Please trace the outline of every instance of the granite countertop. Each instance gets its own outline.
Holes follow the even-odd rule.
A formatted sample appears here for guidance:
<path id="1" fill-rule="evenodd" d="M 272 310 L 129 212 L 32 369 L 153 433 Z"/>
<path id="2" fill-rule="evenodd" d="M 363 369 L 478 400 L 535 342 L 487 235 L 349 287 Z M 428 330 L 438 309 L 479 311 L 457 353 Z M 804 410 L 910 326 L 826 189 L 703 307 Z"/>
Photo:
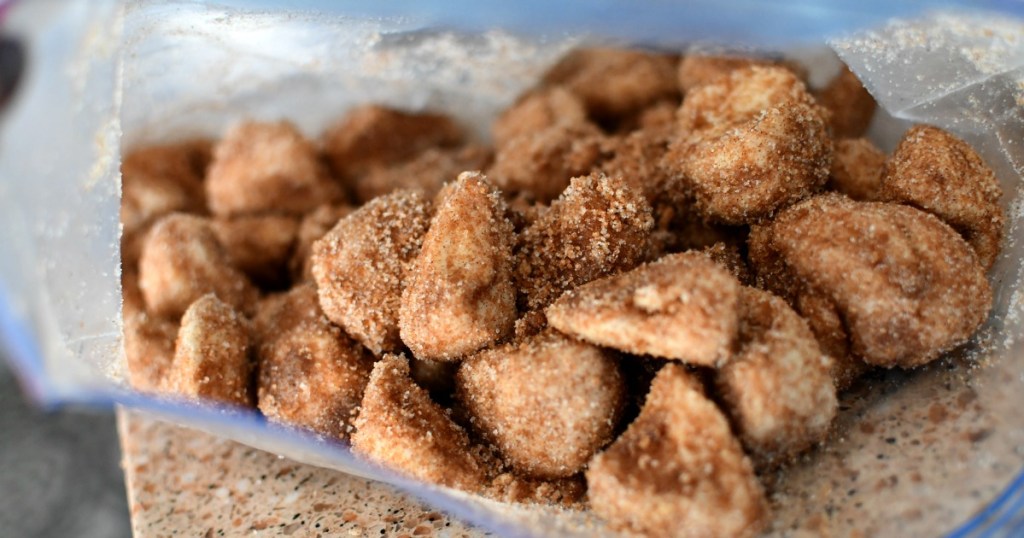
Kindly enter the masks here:
<path id="1" fill-rule="evenodd" d="M 135 412 L 118 410 L 118 421 L 133 532 L 136 538 L 164 537 L 177 535 L 205 537 L 264 536 L 316 537 L 321 536 L 475 537 L 489 535 L 442 514 L 385 485 L 330 470 L 297 463 L 241 444 L 196 431 L 171 425 Z"/>

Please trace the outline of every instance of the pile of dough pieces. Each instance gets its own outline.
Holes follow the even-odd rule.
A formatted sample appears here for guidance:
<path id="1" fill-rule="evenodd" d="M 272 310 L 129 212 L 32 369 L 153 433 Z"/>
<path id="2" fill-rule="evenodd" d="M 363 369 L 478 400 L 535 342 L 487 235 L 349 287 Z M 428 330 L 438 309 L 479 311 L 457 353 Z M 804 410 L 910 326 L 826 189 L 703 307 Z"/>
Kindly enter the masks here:
<path id="1" fill-rule="evenodd" d="M 126 359 L 130 382 L 140 390 L 255 408 L 269 419 L 350 443 L 356 454 L 420 479 L 509 501 L 587 506 L 614 527 L 653 536 L 753 536 L 765 528 L 770 516 L 759 476 L 826 439 L 837 408 L 837 394 L 871 367 L 917 368 L 968 340 L 988 315 L 993 297 L 985 274 L 999 253 L 1005 220 L 995 176 L 968 144 L 933 126 L 913 126 L 889 157 L 863 137 L 876 103 L 847 69 L 825 87 L 811 90 L 799 65 L 771 58 L 675 55 L 616 49 L 580 49 L 565 57 L 492 123 L 493 146 L 469 140 L 464 129 L 448 116 L 366 105 L 352 110 L 313 142 L 287 122 L 242 121 L 217 141 L 200 140 L 139 148 L 123 158 L 122 247 Z"/>

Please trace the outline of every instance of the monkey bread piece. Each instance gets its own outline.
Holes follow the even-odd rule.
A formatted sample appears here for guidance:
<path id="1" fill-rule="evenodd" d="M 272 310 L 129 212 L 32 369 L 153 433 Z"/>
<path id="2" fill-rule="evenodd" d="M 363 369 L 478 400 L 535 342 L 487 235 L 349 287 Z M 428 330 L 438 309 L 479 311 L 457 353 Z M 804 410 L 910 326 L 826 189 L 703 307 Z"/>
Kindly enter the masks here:
<path id="1" fill-rule="evenodd" d="M 520 97 L 514 104 L 501 113 L 491 126 L 492 138 L 496 147 L 500 148 L 510 141 L 523 135 L 539 132 L 559 124 L 580 124 L 587 123 L 587 115 L 582 101 L 571 92 L 560 86 L 553 86 L 528 92 Z"/>
<path id="2" fill-rule="evenodd" d="M 837 410 L 836 389 L 832 381 L 832 359 L 822 353 L 807 323 L 782 299 L 762 290 L 745 286 L 740 293 L 740 317 L 737 353 L 715 373 L 715 384 L 725 403 L 726 411 L 732 418 L 742 442 L 757 465 L 767 467 L 781 463 L 825 438 Z"/>
<path id="3" fill-rule="evenodd" d="M 999 202 L 1003 192 L 993 172 L 966 142 L 939 128 L 920 125 L 911 129 L 905 134 L 886 166 L 882 181 L 882 196 L 884 200 L 913 206 L 935 215 L 959 232 L 974 249 L 983 268 L 990 269 L 1001 249 L 1005 217 Z"/>
<path id="4" fill-rule="evenodd" d="M 513 471 L 500 473 L 492 479 L 484 494 L 489 497 L 502 502 L 513 503 L 552 505 L 575 509 L 585 509 L 586 484 L 580 473 L 567 478 L 549 479 L 540 479 L 522 476 Z"/>
<path id="5" fill-rule="evenodd" d="M 408 112 L 374 104 L 352 108 L 340 121 L 326 130 L 322 138 L 322 147 L 337 176 L 348 179 L 356 178 L 368 172 L 372 166 L 389 165 L 411 158 L 429 148 L 453 147 L 460 144 L 465 136 L 462 128 L 451 119 L 441 114 Z"/>
<path id="6" fill-rule="evenodd" d="M 629 188 L 622 179 L 595 173 L 590 175 L 573 178 L 569 187 L 538 219 L 520 234 L 516 265 L 517 285 L 527 310 L 543 308 L 567 290 L 600 277 L 631 269 L 645 258 L 653 225 L 650 206 L 641 194 Z"/>
<path id="7" fill-rule="evenodd" d="M 514 194 L 525 191 L 533 195 L 537 201 L 546 203 L 558 197 L 569 184 L 571 178 L 588 173 L 600 159 L 605 139 L 600 130 L 592 124 L 585 123 L 557 124 L 541 131 L 527 132 L 508 141 L 498 149 L 494 162 L 487 173 L 488 177 L 506 193 Z"/>
<path id="8" fill-rule="evenodd" d="M 157 222 L 147 236 L 139 262 L 139 286 L 149 312 L 158 317 L 178 318 L 196 300 L 208 293 L 214 293 L 219 298 L 244 313 L 249 313 L 258 297 L 258 292 L 245 275 L 231 266 L 227 255 L 218 241 L 209 221 L 203 218 L 184 214 L 171 214 Z"/>
<path id="9" fill-rule="evenodd" d="M 315 324 L 321 321 L 327 322 L 326 318 L 321 310 L 316 289 L 311 283 L 303 283 L 295 286 L 290 290 L 266 296 L 257 303 L 255 314 L 253 318 L 253 334 L 255 343 L 259 348 L 264 342 L 271 343 L 276 338 L 301 326 Z"/>
<path id="10" fill-rule="evenodd" d="M 355 195 L 362 204 L 380 196 L 401 189 L 419 189 L 428 198 L 433 198 L 446 182 L 450 181 L 463 171 L 482 170 L 489 166 L 492 159 L 492 152 L 490 148 L 478 145 L 468 145 L 457 149 L 429 148 L 415 157 L 399 164 L 374 166 L 370 171 L 354 180 Z"/>
<path id="11" fill-rule="evenodd" d="M 165 391 L 183 396 L 213 400 L 223 403 L 251 408 L 253 401 L 250 380 L 253 368 L 250 358 L 249 328 L 244 318 L 231 307 L 212 294 L 207 294 L 195 301 L 183 315 L 177 337 L 173 359 L 166 378 Z"/>
<path id="12" fill-rule="evenodd" d="M 592 281 L 566 292 L 546 310 L 548 322 L 559 331 L 600 345 L 631 353 L 678 360 L 694 365 L 717 366 L 724 364 L 732 354 L 737 328 L 737 306 L 741 284 L 727 270 L 702 253 L 688 252 L 670 255 L 627 272 Z"/>
<path id="13" fill-rule="evenodd" d="M 226 252 L 231 264 L 261 285 L 273 287 L 278 286 L 287 281 L 287 264 L 296 240 L 298 222 L 295 218 L 281 215 L 261 215 L 259 216 L 242 216 L 229 219 L 213 219 L 212 224 L 213 231 Z"/>
<path id="14" fill-rule="evenodd" d="M 671 174 L 683 180 L 695 197 L 695 208 L 706 218 L 727 224 L 747 224 L 766 218 L 780 208 L 805 198 L 822 186 L 828 178 L 832 149 L 826 126 L 823 109 L 816 105 L 801 81 L 787 69 L 779 67 L 750 67 L 733 72 L 729 77 L 701 87 L 688 95 L 679 111 L 680 131 L 686 134 L 677 138 L 671 145 L 663 163 Z"/>
<path id="15" fill-rule="evenodd" d="M 870 369 L 869 365 L 851 353 L 850 339 L 839 311 L 835 304 L 821 292 L 807 289 L 800 292 L 794 307 L 807 322 L 817 341 L 822 352 L 832 358 L 832 378 L 837 391 L 841 392 L 847 389 L 859 378 Z"/>
<path id="16" fill-rule="evenodd" d="M 289 265 L 292 278 L 297 282 L 312 280 L 311 262 L 310 258 L 314 243 L 329 232 L 340 220 L 352 212 L 354 208 L 347 205 L 337 205 L 325 204 L 306 214 L 300 222 L 297 230 L 295 245 Z"/>
<path id="17" fill-rule="evenodd" d="M 408 361 L 402 356 L 386 355 L 374 365 L 355 424 L 356 430 L 351 439 L 353 449 L 357 454 L 417 479 L 471 492 L 481 492 L 487 484 L 487 466 L 471 443 L 467 432 L 453 421 L 446 410 L 431 400 L 426 390 L 416 385 L 410 378 Z"/>
<path id="18" fill-rule="evenodd" d="M 870 124 L 877 106 L 876 102 L 869 92 L 865 89 L 858 77 L 844 65 L 840 73 L 830 81 L 830 83 L 817 94 L 819 103 L 831 112 L 829 119 L 832 136 L 836 138 L 854 138 L 863 136 Z"/>
<path id="19" fill-rule="evenodd" d="M 719 55 L 688 54 L 681 59 L 677 72 L 678 85 L 685 94 L 703 85 L 715 82 L 737 70 L 752 66 L 775 66 L 780 64 L 772 59 L 747 56 Z"/>
<path id="20" fill-rule="evenodd" d="M 887 156 L 866 138 L 848 138 L 835 140 L 830 177 L 826 188 L 837 191 L 859 201 L 879 201 L 882 176 Z"/>
<path id="21" fill-rule="evenodd" d="M 512 271 L 512 249 L 515 237 L 512 225 L 506 216 L 508 209 L 499 192 L 479 173 L 465 172 L 453 183 L 446 186 L 419 253 L 406 275 L 399 316 L 401 339 L 418 359 L 457 360 L 510 335 L 517 317 L 516 296 Z"/>
<path id="22" fill-rule="evenodd" d="M 475 430 L 496 447 L 505 462 L 523 475 L 540 478 L 556 478 L 570 476 L 580 471 L 595 452 L 610 442 L 625 401 L 625 385 L 616 361 L 603 349 L 548 331 L 520 342 L 484 351 L 464 360 L 456 376 L 456 396 L 468 412 Z"/>
<path id="23" fill-rule="evenodd" d="M 586 473 L 591 508 L 614 528 L 652 536 L 701 538 L 711 536 L 756 537 L 768 521 L 768 507 L 762 487 L 721 411 L 705 396 L 699 383 L 682 365 L 667 364 L 656 375 L 639 416 L 611 446 L 592 460 Z"/>
<path id="24" fill-rule="evenodd" d="M 202 181 L 187 168 L 176 175 L 169 173 L 163 175 L 148 171 L 146 167 L 137 166 L 133 168 L 124 163 L 122 172 L 120 219 L 126 236 L 143 229 L 162 216 L 174 212 L 203 213 L 205 209 Z"/>
<path id="25" fill-rule="evenodd" d="M 173 361 L 175 341 L 178 330 L 178 324 L 168 319 L 153 317 L 142 311 L 136 311 L 124 317 L 124 347 L 129 384 L 136 390 L 153 393 L 160 391 L 165 377 Z"/>
<path id="26" fill-rule="evenodd" d="M 270 343 L 262 346 L 259 357 L 258 404 L 260 411 L 272 421 L 305 428 L 330 437 L 343 438 L 348 436 L 373 364 L 370 356 L 363 347 L 344 334 L 339 328 L 328 323 L 315 323 L 298 327 L 276 338 Z"/>
<path id="27" fill-rule="evenodd" d="M 339 221 L 329 233 L 313 244 L 312 271 L 318 289 L 320 304 L 326 316 L 377 355 L 400 348 L 399 315 L 404 273 L 408 265 L 418 254 L 429 223 L 430 204 L 417 190 L 402 190 L 373 200 Z"/>
<path id="28" fill-rule="evenodd" d="M 670 55 L 634 50 L 606 48 L 586 48 L 575 50 L 566 55 L 544 75 L 543 82 L 545 86 L 563 86 L 581 99 L 590 115 L 600 121 L 614 121 L 665 98 L 678 96 L 679 92 L 676 81 L 676 58 Z"/>
<path id="29" fill-rule="evenodd" d="M 235 125 L 216 146 L 205 186 L 210 209 L 213 214 L 222 217 L 269 212 L 300 214 L 307 212 L 321 204 L 342 200 L 344 194 L 339 184 L 329 177 L 319 158 L 315 147 L 290 122 L 256 122 L 250 121 Z"/>
<path id="30" fill-rule="evenodd" d="M 750 267 L 744 258 L 739 245 L 735 243 L 717 242 L 709 246 L 702 248 L 701 252 L 713 261 L 723 267 L 731 274 L 742 284 L 746 286 L 752 286 L 755 282 L 755 277 Z"/>
<path id="31" fill-rule="evenodd" d="M 684 197 L 683 188 L 679 182 L 673 180 L 662 166 L 662 159 L 668 148 L 669 138 L 667 134 L 656 130 L 639 130 L 612 141 L 609 145 L 612 156 L 600 164 L 598 168 L 607 175 L 619 177 L 635 190 L 642 193 L 651 205 L 663 199 L 675 201 Z"/>
<path id="32" fill-rule="evenodd" d="M 954 230 L 934 216 L 914 208 L 896 204 L 854 201 L 840 195 L 828 194 L 812 198 L 783 211 L 771 223 L 751 234 L 750 258 L 761 275 L 775 258 L 795 282 L 819 291 L 834 302 L 849 333 L 852 353 L 872 365 L 915 367 L 966 341 L 986 318 L 992 302 L 992 292 L 973 250 Z"/>

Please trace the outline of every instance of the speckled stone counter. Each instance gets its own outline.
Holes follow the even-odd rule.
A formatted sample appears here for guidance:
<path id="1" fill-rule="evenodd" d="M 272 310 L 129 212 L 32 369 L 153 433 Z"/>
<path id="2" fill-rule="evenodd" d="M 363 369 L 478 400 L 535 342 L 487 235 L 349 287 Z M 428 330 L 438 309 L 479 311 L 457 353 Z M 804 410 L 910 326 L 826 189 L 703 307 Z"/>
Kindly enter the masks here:
<path id="1" fill-rule="evenodd" d="M 138 538 L 177 536 L 221 537 L 285 536 L 308 537 L 329 536 L 474 537 L 487 535 L 407 497 L 385 485 L 329 470 L 296 463 L 278 456 L 200 432 L 170 425 L 142 415 L 121 410 L 118 417 L 133 533 Z"/>

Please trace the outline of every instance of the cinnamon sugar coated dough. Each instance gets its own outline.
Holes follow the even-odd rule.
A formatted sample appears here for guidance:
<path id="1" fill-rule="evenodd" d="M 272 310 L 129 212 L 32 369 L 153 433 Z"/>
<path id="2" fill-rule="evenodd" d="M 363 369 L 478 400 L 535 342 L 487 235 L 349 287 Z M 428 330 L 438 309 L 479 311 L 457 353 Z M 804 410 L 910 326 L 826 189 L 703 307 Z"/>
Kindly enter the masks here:
<path id="1" fill-rule="evenodd" d="M 940 129 L 929 126 L 915 126 L 904 135 L 891 158 L 886 164 L 882 182 L 882 196 L 885 200 L 911 205 L 932 213 L 957 230 L 975 250 L 983 267 L 990 269 L 1000 251 L 1005 223 L 1005 214 L 999 202 L 1003 193 L 993 172 L 970 146 L 960 139 Z"/>
<path id="2" fill-rule="evenodd" d="M 587 115 L 583 102 L 570 91 L 560 86 L 539 89 L 526 93 L 511 106 L 500 114 L 492 125 L 491 131 L 495 146 L 500 148 L 510 141 L 523 135 L 538 132 L 559 124 L 579 124 L 587 122 Z"/>
<path id="3" fill-rule="evenodd" d="M 262 304 L 256 322 L 258 369 L 257 387 L 259 408 L 269 419 L 306 428 L 338 439 L 347 436 L 361 400 L 372 366 L 372 360 L 368 352 L 337 327 L 331 324 L 320 311 L 315 290 L 311 285 L 303 285 Z"/>
<path id="4" fill-rule="evenodd" d="M 409 112 L 373 104 L 353 108 L 339 121 L 325 132 L 322 138 L 323 149 L 335 173 L 341 178 L 356 178 L 364 174 L 374 165 L 391 164 L 408 159 L 429 148 L 436 147 L 452 147 L 458 145 L 465 137 L 462 128 L 449 118 L 439 114 Z"/>
<path id="5" fill-rule="evenodd" d="M 737 307 L 740 285 L 736 278 L 706 256 L 696 251 L 670 255 L 627 272 L 593 281 L 568 291 L 546 310 L 548 322 L 559 331 L 601 345 L 636 354 L 644 354 L 706 366 L 718 366 L 728 361 L 737 332 Z"/>
<path id="6" fill-rule="evenodd" d="M 155 317 L 138 311 L 124 316 L 124 348 L 129 381 L 134 388 L 144 392 L 160 392 L 162 383 L 173 360 L 175 342 L 178 330 L 178 324 L 168 319 Z"/>
<path id="7" fill-rule="evenodd" d="M 679 111 L 679 127 L 686 135 L 678 137 L 671 145 L 664 163 L 670 172 L 687 184 L 695 196 L 697 210 L 707 218 L 728 224 L 747 224 L 767 217 L 777 210 L 808 196 L 824 184 L 829 174 L 832 149 L 826 126 L 825 113 L 813 100 L 801 81 L 787 69 L 778 67 L 750 67 L 735 71 L 727 77 L 701 87 L 688 95 Z"/>
<path id="8" fill-rule="evenodd" d="M 520 234 L 516 270 L 517 285 L 528 309 L 545 307 L 567 290 L 600 277 L 633 268 L 643 260 L 653 224 L 650 207 L 641 194 L 627 187 L 622 179 L 598 174 L 573 178 L 569 187 L 537 220 Z"/>
<path id="9" fill-rule="evenodd" d="M 195 301 L 184 314 L 177 337 L 173 359 L 165 379 L 165 391 L 175 394 L 217 401 L 223 403 L 246 407 L 253 406 L 253 396 L 249 382 L 253 367 L 250 358 L 249 326 L 245 318 L 213 294 L 207 294 Z"/>
<path id="10" fill-rule="evenodd" d="M 160 220 L 148 234 L 139 261 L 139 285 L 148 311 L 155 315 L 175 318 L 181 316 L 193 302 L 208 293 L 213 293 L 233 307 L 244 312 L 250 312 L 259 293 L 245 275 L 231 266 L 228 257 L 207 220 L 196 216 L 181 214 L 171 214 Z"/>
<path id="11" fill-rule="evenodd" d="M 739 309 L 740 313 L 737 353 L 715 373 L 715 384 L 725 403 L 725 409 L 738 429 L 740 439 L 756 464 L 762 466 L 781 463 L 825 438 L 837 410 L 836 390 L 831 375 L 832 359 L 822 353 L 806 322 L 780 298 L 756 288 L 744 287 L 740 293 Z"/>
<path id="12" fill-rule="evenodd" d="M 137 231 L 151 224 L 161 216 L 174 212 L 202 212 L 205 207 L 201 170 L 192 162 L 190 145 L 160 146 L 135 150 L 125 155 L 121 168 L 122 172 L 120 218 L 125 234 Z"/>
<path id="13" fill-rule="evenodd" d="M 472 449 L 467 432 L 455 423 L 444 408 L 432 401 L 426 391 L 415 384 L 410 378 L 408 361 L 402 356 L 386 355 L 374 365 L 355 424 L 356 430 L 352 437 L 352 447 L 355 452 L 373 461 L 390 467 L 417 479 L 473 492 L 480 492 L 486 485 L 486 464 Z"/>
<path id="14" fill-rule="evenodd" d="M 242 271 L 254 281 L 269 287 L 278 286 L 287 281 L 287 264 L 295 242 L 298 228 L 298 221 L 293 217 L 278 215 L 263 215 L 261 216 L 244 216 L 227 219 L 213 219 L 212 224 L 213 231 L 224 249 L 232 266 Z"/>
<path id="15" fill-rule="evenodd" d="M 399 189 L 419 189 L 428 198 L 433 198 L 446 182 L 450 181 L 463 171 L 486 169 L 492 159 L 492 151 L 488 147 L 473 144 L 454 149 L 430 148 L 411 159 L 396 165 L 380 165 L 372 167 L 369 172 L 355 180 L 354 189 L 358 200 L 363 203 Z"/>
<path id="16" fill-rule="evenodd" d="M 312 272 L 317 285 L 321 306 L 328 319 L 339 325 L 376 355 L 399 348 L 399 313 L 405 268 L 418 254 L 429 223 L 429 202 L 417 191 L 404 190 L 377 198 L 341 220 L 330 232 L 313 245 Z"/>
<path id="17" fill-rule="evenodd" d="M 344 195 L 339 184 L 329 177 L 319 158 L 315 147 L 290 122 L 280 121 L 275 123 L 244 122 L 231 128 L 214 150 L 214 156 L 205 184 L 210 211 L 216 215 L 224 217 L 267 212 L 298 214 L 304 213 L 325 202 L 340 201 Z"/>
<path id="18" fill-rule="evenodd" d="M 914 367 L 930 361 L 969 338 L 988 315 L 993 297 L 984 271 L 970 247 L 955 231 L 930 214 L 902 205 L 856 201 L 834 194 L 815 197 L 784 211 L 761 233 L 751 236 L 752 261 L 762 277 L 770 277 L 771 264 L 761 263 L 774 254 L 795 278 L 824 293 L 835 303 L 850 333 L 852 352 L 872 365 Z"/>
<path id="19" fill-rule="evenodd" d="M 886 164 L 886 155 L 866 138 L 844 138 L 835 141 L 831 171 L 827 187 L 859 201 L 879 201 L 882 177 Z"/>
<path id="20" fill-rule="evenodd" d="M 830 111 L 830 127 L 835 138 L 854 138 L 863 136 L 870 124 L 877 106 L 876 102 L 869 92 L 864 88 L 857 76 L 844 65 L 839 74 L 834 77 L 827 86 L 820 91 L 817 96 L 820 103 Z"/>
<path id="21" fill-rule="evenodd" d="M 587 174 L 599 160 L 605 139 L 600 130 L 591 123 L 556 124 L 543 130 L 524 133 L 508 141 L 497 150 L 494 163 L 487 172 L 488 177 L 504 191 L 510 193 L 527 192 L 536 200 L 545 203 L 557 198 L 569 184 L 572 177 Z"/>
<path id="22" fill-rule="evenodd" d="M 764 492 L 747 457 L 732 434 L 728 422 L 712 401 L 705 397 L 699 383 L 680 365 L 668 364 L 656 375 L 639 416 L 611 446 L 592 460 L 586 473 L 591 508 L 614 528 L 650 536 L 706 537 L 711 536 L 754 537 L 766 526 L 769 514 Z"/>
<path id="23" fill-rule="evenodd" d="M 313 244 L 333 228 L 337 222 L 352 212 L 355 208 L 342 204 L 338 205 L 324 204 L 304 215 L 297 230 L 295 244 L 289 264 L 289 269 L 294 281 L 312 281 L 311 262 L 310 258 Z"/>
<path id="24" fill-rule="evenodd" d="M 500 195 L 480 173 L 466 172 L 446 187 L 439 205 L 423 240 L 423 246 L 407 273 L 399 314 L 401 339 L 418 359 L 454 360 L 474 352 L 508 336 L 512 332 L 517 312 L 512 270 L 513 227 L 506 216 L 508 209 Z"/>
<path id="25" fill-rule="evenodd" d="M 469 412 L 474 429 L 495 445 L 504 460 L 516 470 L 529 476 L 548 478 L 566 477 L 579 472 L 595 452 L 610 442 L 625 399 L 625 386 L 617 365 L 607 352 L 591 345 L 574 341 L 556 333 L 546 332 L 517 343 L 488 350 L 464 360 L 457 375 L 457 395 Z"/>
<path id="26" fill-rule="evenodd" d="M 820 291 L 811 289 L 803 289 L 796 298 L 794 307 L 808 323 L 822 351 L 832 359 L 832 377 L 837 390 L 842 391 L 848 388 L 858 378 L 869 370 L 870 366 L 851 352 L 849 335 L 837 306 L 827 295 Z"/>
<path id="27" fill-rule="evenodd" d="M 752 66 L 773 66 L 779 63 L 770 59 L 745 56 L 715 55 L 689 54 L 682 58 L 679 64 L 677 73 L 678 83 L 681 90 L 687 92 L 717 80 L 739 69 Z"/>

